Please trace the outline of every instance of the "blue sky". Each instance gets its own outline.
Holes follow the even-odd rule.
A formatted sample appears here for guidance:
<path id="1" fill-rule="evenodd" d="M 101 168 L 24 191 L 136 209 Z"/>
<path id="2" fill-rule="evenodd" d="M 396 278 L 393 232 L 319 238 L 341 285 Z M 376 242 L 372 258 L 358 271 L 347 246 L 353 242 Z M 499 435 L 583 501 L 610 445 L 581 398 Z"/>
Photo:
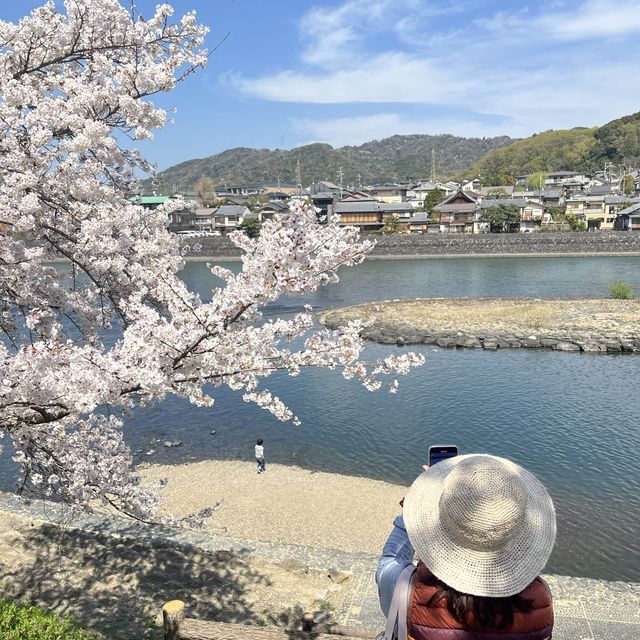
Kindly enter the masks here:
<path id="1" fill-rule="evenodd" d="M 212 28 L 207 42 L 211 49 L 229 32 L 229 37 L 211 58 L 208 68 L 156 102 L 166 107 L 177 107 L 173 125 L 156 134 L 154 142 L 144 144 L 143 153 L 161 169 L 191 158 L 204 157 L 236 146 L 290 148 L 311 142 L 326 142 L 336 147 L 399 134 L 422 133 L 488 137 L 498 135 L 525 136 L 545 130 L 605 124 L 608 120 L 640 110 L 640 0 L 542 0 L 529 4 L 520 1 L 462 0 L 178 0 L 171 3 L 179 14 L 195 8 L 200 21 Z M 30 0 L 4 0 L 0 8 L 0 18 L 14 21 L 41 3 Z M 157 2 L 138 0 L 137 5 L 143 14 L 150 13 Z"/>

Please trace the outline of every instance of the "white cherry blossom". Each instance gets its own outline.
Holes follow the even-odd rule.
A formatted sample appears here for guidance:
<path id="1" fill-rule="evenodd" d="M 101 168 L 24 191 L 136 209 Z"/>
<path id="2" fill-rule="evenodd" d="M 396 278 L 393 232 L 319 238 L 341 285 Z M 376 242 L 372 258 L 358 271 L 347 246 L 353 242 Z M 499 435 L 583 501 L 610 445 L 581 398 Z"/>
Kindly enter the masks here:
<path id="1" fill-rule="evenodd" d="M 368 390 L 381 387 L 380 375 L 405 374 L 424 359 L 410 352 L 371 363 L 361 362 L 363 322 L 354 322 L 336 331 L 316 330 L 309 310 L 288 320 L 263 320 L 260 310 L 283 295 L 302 294 L 338 280 L 337 268 L 360 263 L 373 245 L 352 228 L 340 228 L 333 220 L 320 225 L 313 207 L 294 201 L 290 214 L 264 224 L 256 240 L 236 232 L 232 240 L 243 249 L 242 270 L 237 275 L 214 266 L 211 273 L 225 281 L 206 304 L 176 276 L 184 263 L 176 238 L 166 231 L 168 213 L 179 201 L 149 212 L 126 199 L 135 185 L 136 172 L 150 172 L 150 165 L 122 141 L 148 139 L 166 122 L 166 113 L 152 104 L 150 96 L 167 91 L 207 62 L 207 51 L 203 47 L 206 31 L 190 13 L 174 21 L 172 7 L 160 4 L 147 20 L 113 0 L 67 0 L 61 13 L 51 1 L 17 23 L 0 22 L 0 352 L 0 435 L 10 437 L 21 469 L 19 489 L 31 489 L 86 507 L 100 499 L 138 518 L 151 518 L 158 504 L 152 488 L 141 486 L 121 430 L 124 417 L 132 407 L 158 402 L 171 395 L 187 398 L 195 405 L 211 406 L 220 385 L 227 385 L 282 420 L 299 421 L 292 411 L 263 385 L 266 378 L 277 370 L 296 376 L 305 366 L 339 369 L 346 378 L 358 378 Z"/>

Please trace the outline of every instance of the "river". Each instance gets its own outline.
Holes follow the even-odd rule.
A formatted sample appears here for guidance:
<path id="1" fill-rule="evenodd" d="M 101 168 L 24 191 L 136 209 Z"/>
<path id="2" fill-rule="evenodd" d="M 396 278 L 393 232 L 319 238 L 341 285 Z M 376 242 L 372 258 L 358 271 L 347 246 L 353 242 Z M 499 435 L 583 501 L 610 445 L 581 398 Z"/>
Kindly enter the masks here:
<path id="1" fill-rule="evenodd" d="M 262 436 L 270 461 L 409 484 L 424 464 L 429 444 L 457 444 L 462 452 L 486 452 L 511 458 L 538 475 L 553 496 L 558 516 L 558 538 L 547 572 L 615 580 L 640 581 L 640 392 L 640 358 L 636 355 L 596 355 L 530 350 L 438 350 L 422 347 L 428 362 L 401 379 L 398 394 L 369 393 L 356 383 L 344 381 L 337 371 L 308 370 L 295 379 L 279 373 L 271 378 L 269 386 L 303 419 L 301 428 L 279 422 L 227 389 L 220 389 L 213 408 L 201 409 L 172 398 L 157 406 L 136 411 L 126 422 L 126 435 L 139 460 L 174 464 L 209 458 L 241 458 L 252 464 L 254 440 Z M 295 313 L 305 302 L 318 309 L 383 299 L 440 296 L 498 297 L 607 297 L 607 284 L 618 279 L 627 280 L 640 292 L 640 257 L 633 257 L 374 260 L 341 272 L 341 282 L 301 298 L 284 299 L 267 311 L 268 316 Z M 204 262 L 189 262 L 182 275 L 188 284 L 206 297 L 215 281 Z M 372 344 L 365 355 L 372 357 L 400 348 Z M 182 447 L 167 449 L 161 443 L 167 439 L 184 441 Z M 235 270 L 239 263 L 227 263 Z"/>

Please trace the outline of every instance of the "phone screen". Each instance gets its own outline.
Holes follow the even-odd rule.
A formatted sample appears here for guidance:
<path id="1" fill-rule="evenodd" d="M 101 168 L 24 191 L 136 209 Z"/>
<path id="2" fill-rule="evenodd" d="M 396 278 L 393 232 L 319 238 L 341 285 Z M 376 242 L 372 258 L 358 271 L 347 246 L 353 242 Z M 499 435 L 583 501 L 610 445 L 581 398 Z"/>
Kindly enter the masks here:
<path id="1" fill-rule="evenodd" d="M 429 448 L 429 466 L 432 466 L 437 463 L 445 459 L 457 456 L 458 454 L 458 450 L 456 446 L 437 446 Z"/>

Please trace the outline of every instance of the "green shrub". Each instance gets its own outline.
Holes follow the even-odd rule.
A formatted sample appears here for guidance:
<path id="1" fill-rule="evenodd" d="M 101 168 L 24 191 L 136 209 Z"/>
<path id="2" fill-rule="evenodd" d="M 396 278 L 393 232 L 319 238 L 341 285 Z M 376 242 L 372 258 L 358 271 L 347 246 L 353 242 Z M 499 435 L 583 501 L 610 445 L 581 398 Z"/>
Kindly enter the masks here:
<path id="1" fill-rule="evenodd" d="M 634 298 L 634 293 L 632 285 L 622 280 L 618 280 L 608 285 L 608 290 L 612 298 L 619 299 L 629 300 Z"/>
<path id="2" fill-rule="evenodd" d="M 45 611 L 36 607 L 21 604 L 0 599 L 0 637 L 4 640 L 94 640 L 100 637 L 95 634 L 81 628 L 71 621 L 69 617 L 61 617 L 57 613 Z"/>
<path id="3" fill-rule="evenodd" d="M 587 225 L 585 221 L 579 219 L 575 214 L 570 213 L 565 215 L 565 222 L 568 223 L 569 227 L 571 231 L 587 231 Z"/>

